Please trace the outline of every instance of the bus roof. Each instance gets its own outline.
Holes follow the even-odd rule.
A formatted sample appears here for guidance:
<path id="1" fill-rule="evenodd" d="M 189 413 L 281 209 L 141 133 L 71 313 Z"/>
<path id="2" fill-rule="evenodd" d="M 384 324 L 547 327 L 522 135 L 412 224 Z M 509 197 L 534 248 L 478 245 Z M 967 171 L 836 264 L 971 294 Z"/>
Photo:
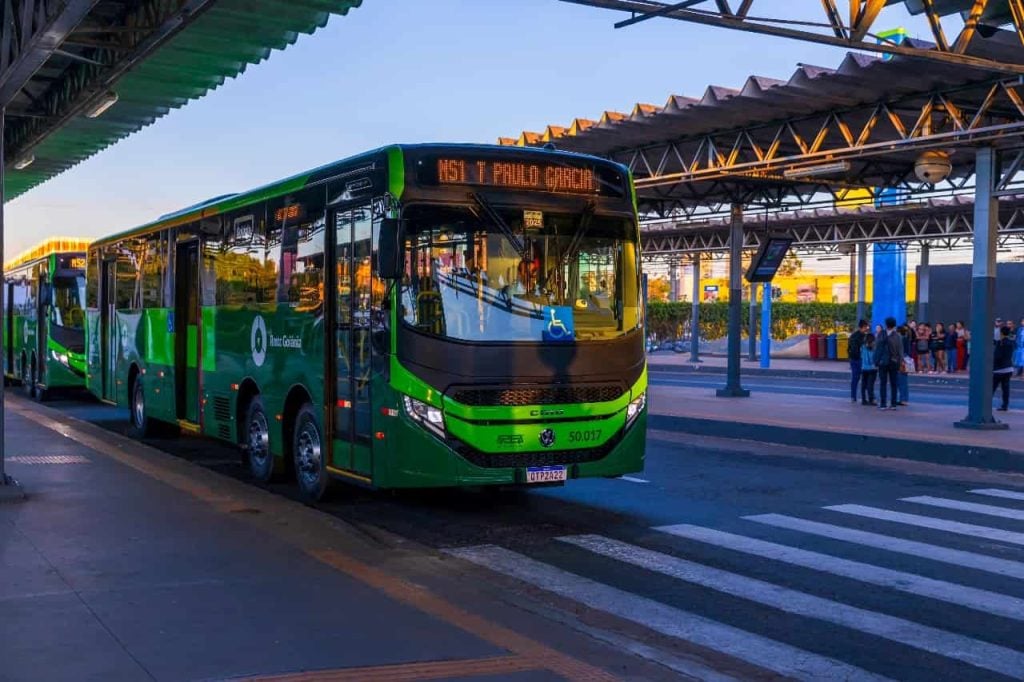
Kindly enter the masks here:
<path id="1" fill-rule="evenodd" d="M 92 244 L 99 245 L 117 240 L 139 233 L 190 223 L 202 218 L 220 215 L 257 201 L 276 198 L 304 188 L 309 184 L 329 178 L 341 171 L 345 166 L 386 153 L 391 150 L 433 149 L 478 150 L 501 154 L 527 155 L 534 154 L 539 156 L 556 154 L 561 156 L 579 158 L 622 167 L 618 163 L 602 158 L 579 153 L 551 148 L 515 147 L 487 144 L 447 143 L 422 143 L 418 144 L 397 144 L 385 146 L 343 159 L 240 193 L 222 195 L 164 215 L 151 222 L 95 240 Z"/>
<path id="2" fill-rule="evenodd" d="M 45 240 L 25 250 L 10 260 L 4 263 L 4 269 L 9 270 L 30 262 L 42 259 L 52 254 L 59 253 L 81 253 L 88 250 L 91 240 L 87 239 L 70 237 L 53 237 Z"/>

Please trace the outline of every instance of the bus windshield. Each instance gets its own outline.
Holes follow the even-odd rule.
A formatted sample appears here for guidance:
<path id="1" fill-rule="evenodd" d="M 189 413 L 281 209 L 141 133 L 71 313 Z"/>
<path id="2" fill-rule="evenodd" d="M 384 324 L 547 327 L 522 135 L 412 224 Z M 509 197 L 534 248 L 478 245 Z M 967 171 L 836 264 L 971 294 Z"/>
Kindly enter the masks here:
<path id="1" fill-rule="evenodd" d="M 577 214 L 501 209 L 483 203 L 476 209 L 448 207 L 411 207 L 406 213 L 406 270 L 401 290 L 401 316 L 407 324 L 422 332 L 463 341 L 502 342 L 533 342 L 613 339 L 639 327 L 641 320 L 636 222 L 627 218 L 595 215 L 585 210 Z"/>
<path id="2" fill-rule="evenodd" d="M 85 299 L 85 278 L 83 274 L 73 277 L 56 277 L 53 282 L 53 302 L 50 308 L 50 322 L 55 325 L 70 329 L 84 329 L 84 318 L 83 307 Z"/>

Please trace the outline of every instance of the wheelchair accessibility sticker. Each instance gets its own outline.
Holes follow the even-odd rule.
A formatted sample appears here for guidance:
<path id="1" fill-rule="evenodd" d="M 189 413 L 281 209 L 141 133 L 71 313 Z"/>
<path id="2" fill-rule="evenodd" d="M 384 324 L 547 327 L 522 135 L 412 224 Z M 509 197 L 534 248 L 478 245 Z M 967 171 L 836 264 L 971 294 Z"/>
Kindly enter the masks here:
<path id="1" fill-rule="evenodd" d="M 575 338 L 573 311 L 572 306 L 545 306 L 543 310 L 544 322 L 542 337 L 543 341 L 559 343 L 573 342 Z"/>

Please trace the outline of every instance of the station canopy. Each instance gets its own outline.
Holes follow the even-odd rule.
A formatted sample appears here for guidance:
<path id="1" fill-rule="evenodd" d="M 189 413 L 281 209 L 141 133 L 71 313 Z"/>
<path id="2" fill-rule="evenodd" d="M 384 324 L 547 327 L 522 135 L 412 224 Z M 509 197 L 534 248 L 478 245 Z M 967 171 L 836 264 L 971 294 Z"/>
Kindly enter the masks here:
<path id="1" fill-rule="evenodd" d="M 801 64 L 786 81 L 751 75 L 739 89 L 712 85 L 697 96 L 671 95 L 663 105 L 636 103 L 629 112 L 605 111 L 599 118 L 575 120 L 499 140 L 500 144 L 540 146 L 550 143 L 557 148 L 608 157 L 629 166 L 635 177 L 642 211 L 654 216 L 681 218 L 727 212 L 731 203 L 791 210 L 816 204 L 833 206 L 853 196 L 863 196 L 871 204 L 883 190 L 915 195 L 953 194 L 966 190 L 973 181 L 976 146 L 989 144 L 1001 149 L 1020 148 L 1024 134 L 1024 83 L 1019 76 L 970 65 L 929 61 L 912 57 L 849 52 L 835 69 Z M 1007 63 L 1024 63 L 1024 52 L 1015 34 L 1002 30 L 989 38 L 972 41 L 971 52 Z M 936 182 L 921 182 L 914 169 L 926 151 L 947 158 L 953 167 L 948 177 Z M 1021 157 L 1006 179 L 1020 178 Z M 907 44 L 926 49 L 929 43 L 910 39 Z"/>
<path id="2" fill-rule="evenodd" d="M 14 198 L 215 88 L 269 56 L 272 50 L 282 49 L 325 25 L 332 14 L 345 14 L 363 0 L 5 0 L 0 3 L 0 107 L 7 107 L 4 133 L 6 200 Z"/>

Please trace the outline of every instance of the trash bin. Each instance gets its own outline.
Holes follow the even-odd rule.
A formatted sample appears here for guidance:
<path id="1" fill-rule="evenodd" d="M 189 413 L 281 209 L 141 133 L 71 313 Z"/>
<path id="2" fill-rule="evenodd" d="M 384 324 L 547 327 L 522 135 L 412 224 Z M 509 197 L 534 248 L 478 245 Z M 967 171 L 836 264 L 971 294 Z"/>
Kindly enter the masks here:
<path id="1" fill-rule="evenodd" d="M 837 360 L 837 335 L 833 333 L 827 336 L 827 358 L 830 360 Z"/>
<path id="2" fill-rule="evenodd" d="M 827 359 L 827 336 L 824 334 L 819 334 L 817 340 L 817 359 L 822 360 Z"/>
<path id="3" fill-rule="evenodd" d="M 818 341 L 821 334 L 813 333 L 808 336 L 809 351 L 809 355 L 812 360 L 816 360 L 820 359 L 820 354 L 819 352 Z"/>
<path id="4" fill-rule="evenodd" d="M 837 333 L 837 343 L 836 356 L 838 360 L 849 360 L 848 349 L 849 333 L 845 332 Z"/>

